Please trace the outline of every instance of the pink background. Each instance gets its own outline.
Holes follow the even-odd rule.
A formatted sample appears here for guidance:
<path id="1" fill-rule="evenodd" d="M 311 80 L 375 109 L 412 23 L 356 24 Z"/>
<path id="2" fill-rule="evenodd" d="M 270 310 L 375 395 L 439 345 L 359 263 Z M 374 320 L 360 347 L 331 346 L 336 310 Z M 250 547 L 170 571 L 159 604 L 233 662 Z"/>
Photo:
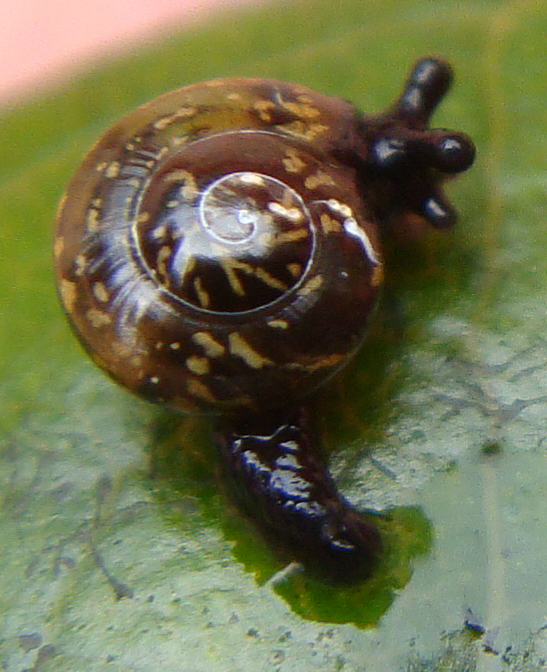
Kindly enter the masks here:
<path id="1" fill-rule="evenodd" d="M 95 58 L 107 56 L 144 39 L 154 41 L 166 32 L 171 32 L 198 21 L 204 21 L 214 12 L 245 4 L 258 4 L 257 0 L 0 0 L 0 102 L 21 97 L 65 77 Z"/>

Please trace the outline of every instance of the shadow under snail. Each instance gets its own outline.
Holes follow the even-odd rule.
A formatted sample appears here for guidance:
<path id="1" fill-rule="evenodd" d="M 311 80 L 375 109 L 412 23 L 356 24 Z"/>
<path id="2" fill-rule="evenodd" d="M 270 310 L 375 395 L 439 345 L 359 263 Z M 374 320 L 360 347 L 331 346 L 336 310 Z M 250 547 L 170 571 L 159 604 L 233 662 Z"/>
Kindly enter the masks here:
<path id="1" fill-rule="evenodd" d="M 361 344 L 382 282 L 382 259 L 378 229 L 394 218 L 408 224 L 423 220 L 436 228 L 451 228 L 456 217 L 439 186 L 446 177 L 469 168 L 474 158 L 474 145 L 464 133 L 427 128 L 429 117 L 448 89 L 452 77 L 450 65 L 438 58 L 424 57 L 414 67 L 398 100 L 384 114 L 365 116 L 349 102 L 276 80 L 233 78 L 195 84 L 161 96 L 122 118 L 96 142 L 71 180 L 59 208 L 55 241 L 55 261 L 59 294 L 72 327 L 94 361 L 116 381 L 146 399 L 186 412 L 213 414 L 217 447 L 242 499 L 255 516 L 291 544 L 297 559 L 320 559 L 334 577 L 370 563 L 380 550 L 380 535 L 372 522 L 341 498 L 320 457 L 319 441 L 308 411 L 315 390 L 350 360 Z"/>

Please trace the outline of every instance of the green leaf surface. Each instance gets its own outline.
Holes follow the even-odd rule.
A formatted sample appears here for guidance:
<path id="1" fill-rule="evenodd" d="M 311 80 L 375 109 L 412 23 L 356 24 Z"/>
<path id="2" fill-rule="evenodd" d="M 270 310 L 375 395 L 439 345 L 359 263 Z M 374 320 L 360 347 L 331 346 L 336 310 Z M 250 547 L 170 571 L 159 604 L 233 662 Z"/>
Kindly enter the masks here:
<path id="1" fill-rule="evenodd" d="M 545 113 L 547 2 L 541 1 L 339 0 L 313 0 L 275 5 L 224 18 L 100 66 L 46 95 L 4 111 L 0 119 L 0 474 L 2 478 L 0 604 L 0 668 L 7 671 L 281 671 L 358 672 L 457 670 L 535 672 L 546 669 L 547 521 L 545 477 L 547 442 L 547 341 L 545 337 L 547 277 L 547 117 Z M 154 96 L 193 81 L 232 75 L 277 77 L 349 99 L 368 112 L 389 105 L 415 57 L 441 52 L 456 66 L 457 84 L 434 118 L 435 125 L 466 130 L 479 146 L 476 166 L 449 189 L 462 215 L 457 230 L 388 249 L 388 287 L 369 341 L 352 366 L 324 394 L 321 402 L 332 469 L 343 493 L 359 507 L 388 512 L 382 523 L 389 548 L 370 582 L 352 589 L 324 585 L 284 562 L 231 505 L 219 475 L 206 424 L 193 418 L 183 421 L 131 397 L 113 385 L 87 360 L 69 331 L 55 297 L 50 248 L 56 203 L 86 148 L 116 118 Z M 467 608 L 481 621 L 480 633 L 463 625 Z"/>

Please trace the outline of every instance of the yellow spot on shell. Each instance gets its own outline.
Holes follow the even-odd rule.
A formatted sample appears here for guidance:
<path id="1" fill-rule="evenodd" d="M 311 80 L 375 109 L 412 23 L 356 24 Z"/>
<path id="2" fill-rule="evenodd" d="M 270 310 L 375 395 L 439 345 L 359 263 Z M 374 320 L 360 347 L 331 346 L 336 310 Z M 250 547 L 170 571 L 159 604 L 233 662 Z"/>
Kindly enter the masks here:
<path id="1" fill-rule="evenodd" d="M 318 136 L 329 130 L 329 127 L 325 125 L 317 123 L 309 124 L 302 121 L 295 121 L 281 126 L 280 127 L 282 130 L 294 137 L 310 141 L 314 140 Z"/>
<path id="2" fill-rule="evenodd" d="M 319 170 L 315 174 L 308 176 L 305 180 L 305 187 L 310 190 L 313 190 L 320 186 L 332 186 L 336 184 L 332 177 L 323 171 Z"/>
<path id="3" fill-rule="evenodd" d="M 91 324 L 94 328 L 99 328 L 103 326 L 107 325 L 111 323 L 111 318 L 109 314 L 103 311 L 95 309 L 89 309 L 86 313 L 86 318 Z"/>
<path id="4" fill-rule="evenodd" d="M 86 224 L 88 231 L 93 232 L 97 231 L 99 224 L 100 214 L 98 210 L 92 208 L 88 210 L 86 218 Z"/>
<path id="5" fill-rule="evenodd" d="M 197 375 L 204 375 L 210 373 L 210 364 L 208 359 L 204 357 L 194 356 L 190 356 L 186 361 L 186 365 L 189 370 L 193 373 Z"/>
<path id="6" fill-rule="evenodd" d="M 277 202 L 273 201 L 269 202 L 267 206 L 269 211 L 273 214 L 287 219 L 292 222 L 296 223 L 301 222 L 304 218 L 304 214 L 300 208 L 294 207 L 290 207 L 288 208 Z"/>
<path id="7" fill-rule="evenodd" d="M 179 350 L 181 346 L 180 342 L 173 342 L 168 346 L 173 350 Z"/>
<path id="8" fill-rule="evenodd" d="M 112 179 L 116 178 L 118 176 L 120 168 L 120 163 L 115 161 L 114 161 L 107 166 L 104 174 L 106 178 Z"/>
<path id="9" fill-rule="evenodd" d="M 291 263 L 287 265 L 287 269 L 291 275 L 295 278 L 297 278 L 301 275 L 302 271 L 302 267 L 300 264 L 296 263 Z"/>
<path id="10" fill-rule="evenodd" d="M 167 175 L 165 179 L 170 183 L 181 182 L 183 183 L 179 190 L 180 197 L 184 200 L 192 202 L 196 200 L 199 195 L 199 191 L 195 177 L 191 172 L 183 169 L 179 169 L 173 171 Z"/>
<path id="11" fill-rule="evenodd" d="M 317 118 L 321 114 L 319 109 L 311 105 L 307 104 L 300 103 L 284 102 L 283 107 L 297 116 L 303 118 L 308 119 L 312 119 Z"/>
<path id="12" fill-rule="evenodd" d="M 107 290 L 104 284 L 100 282 L 96 282 L 93 286 L 93 293 L 96 298 L 101 302 L 106 303 L 109 299 L 109 295 Z"/>
<path id="13" fill-rule="evenodd" d="M 342 227 L 340 222 L 325 213 L 320 215 L 320 219 L 323 230 L 326 234 L 342 232 Z"/>
<path id="14" fill-rule="evenodd" d="M 156 264 L 158 275 L 159 276 L 167 282 L 168 275 L 167 262 L 171 255 L 171 249 L 169 246 L 163 245 L 158 252 Z"/>
<path id="15" fill-rule="evenodd" d="M 60 293 L 62 301 L 67 311 L 70 313 L 73 311 L 74 306 L 77 297 L 76 284 L 70 281 L 63 279 L 60 284 Z"/>
<path id="16" fill-rule="evenodd" d="M 306 167 L 306 163 L 300 158 L 298 152 L 292 149 L 288 149 L 286 152 L 286 158 L 282 160 L 284 166 L 286 171 L 290 173 L 299 173 Z"/>
<path id="17" fill-rule="evenodd" d="M 154 124 L 154 128 L 157 130 L 163 130 L 171 124 L 181 120 L 188 119 L 194 116 L 198 113 L 198 109 L 193 106 L 183 106 L 177 110 L 173 113 L 165 116 L 157 120 Z"/>
<path id="18" fill-rule="evenodd" d="M 288 328 L 289 324 L 287 320 L 281 319 L 275 319 L 267 322 L 267 325 L 272 328 L 278 329 L 282 329 L 284 330 Z"/>
<path id="19" fill-rule="evenodd" d="M 274 362 L 258 353 L 238 332 L 232 332 L 228 337 L 230 354 L 240 357 L 248 366 L 254 369 L 259 369 Z"/>
<path id="20" fill-rule="evenodd" d="M 282 232 L 276 235 L 274 241 L 275 244 L 282 244 L 289 243 L 297 241 L 302 240 L 308 237 L 309 233 L 306 228 L 300 228 Z"/>
<path id="21" fill-rule="evenodd" d="M 305 283 L 298 291 L 298 294 L 302 296 L 306 296 L 316 291 L 322 286 L 323 282 L 323 277 L 320 275 L 316 275 Z"/>
<path id="22" fill-rule="evenodd" d="M 262 121 L 268 122 L 272 122 L 271 110 L 275 108 L 275 104 L 271 101 L 265 100 L 261 100 L 256 102 L 253 106 L 256 111 L 257 111 L 259 116 Z"/>
<path id="23" fill-rule="evenodd" d="M 194 288 L 196 292 L 199 303 L 202 308 L 208 308 L 210 304 L 210 297 L 207 291 L 203 287 L 201 279 L 198 277 L 196 277 L 193 282 Z"/>
<path id="24" fill-rule="evenodd" d="M 226 350 L 224 345 L 215 339 L 211 333 L 207 332 L 197 332 L 192 336 L 192 340 L 197 344 L 202 347 L 206 355 L 213 358 L 223 356 Z"/>
<path id="25" fill-rule="evenodd" d="M 75 261 L 75 272 L 76 276 L 81 277 L 84 273 L 87 263 L 85 256 L 80 254 L 76 256 Z"/>

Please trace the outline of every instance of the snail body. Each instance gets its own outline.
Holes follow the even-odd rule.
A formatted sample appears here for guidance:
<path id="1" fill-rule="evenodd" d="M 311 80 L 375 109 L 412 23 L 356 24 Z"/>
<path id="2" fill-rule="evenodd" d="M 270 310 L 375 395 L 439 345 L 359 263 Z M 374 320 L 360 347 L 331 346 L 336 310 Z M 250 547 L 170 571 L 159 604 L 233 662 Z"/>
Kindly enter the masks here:
<path id="1" fill-rule="evenodd" d="M 144 398 L 186 412 L 216 415 L 217 443 L 228 469 L 270 526 L 298 540 L 304 532 L 310 549 L 323 549 L 337 557 L 371 557 L 379 547 L 378 533 L 341 499 L 317 455 L 305 407 L 314 391 L 350 359 L 362 342 L 383 279 L 378 227 L 390 216 L 420 218 L 438 227 L 451 227 L 455 215 L 443 197 L 438 181 L 467 168 L 473 160 L 473 144 L 464 134 L 426 128 L 428 118 L 450 84 L 450 67 L 440 59 L 424 58 L 415 67 L 400 98 L 385 115 L 366 117 L 348 102 L 276 80 L 232 78 L 192 85 L 157 98 L 117 122 L 93 147 L 71 181 L 59 209 L 54 247 L 59 295 L 72 327 L 96 363 L 120 384 Z"/>

